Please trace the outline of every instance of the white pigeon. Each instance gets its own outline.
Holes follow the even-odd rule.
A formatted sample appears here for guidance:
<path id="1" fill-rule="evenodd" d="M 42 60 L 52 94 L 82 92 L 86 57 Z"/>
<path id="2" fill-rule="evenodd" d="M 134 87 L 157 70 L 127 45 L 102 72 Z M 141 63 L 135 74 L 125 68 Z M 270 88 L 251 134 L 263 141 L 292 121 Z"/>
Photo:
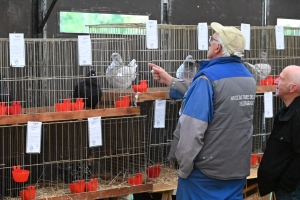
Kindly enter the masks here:
<path id="1" fill-rule="evenodd" d="M 267 58 L 267 54 L 264 52 L 262 52 L 261 55 L 261 63 L 254 64 L 254 65 L 247 62 L 244 62 L 245 65 L 251 73 L 257 82 L 258 82 L 262 79 L 264 79 L 268 77 L 268 75 L 270 75 L 272 69 L 271 68 L 270 64 L 268 64 Z"/>
<path id="2" fill-rule="evenodd" d="M 114 88 L 121 89 L 125 89 L 129 88 L 136 77 L 136 72 L 137 64 L 136 66 L 136 61 L 134 58 L 126 67 L 123 63 L 121 56 L 117 53 L 113 53 L 111 56 L 112 61 L 111 65 L 107 68 L 106 73 L 106 79 L 110 85 Z"/>
<path id="3" fill-rule="evenodd" d="M 195 75 L 196 74 L 198 70 L 198 66 L 195 63 L 192 56 L 190 55 L 189 54 L 177 70 L 176 74 L 176 78 L 181 79 L 188 80 L 192 80 Z"/>

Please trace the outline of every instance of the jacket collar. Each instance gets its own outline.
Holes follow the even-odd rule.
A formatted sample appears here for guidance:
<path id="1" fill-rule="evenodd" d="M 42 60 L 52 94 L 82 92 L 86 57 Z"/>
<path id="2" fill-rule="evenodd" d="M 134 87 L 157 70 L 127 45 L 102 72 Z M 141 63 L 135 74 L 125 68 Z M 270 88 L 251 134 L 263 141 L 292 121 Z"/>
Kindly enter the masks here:
<path id="1" fill-rule="evenodd" d="M 204 70 L 204 69 L 216 64 L 220 64 L 229 63 L 235 62 L 242 63 L 242 59 L 239 57 L 234 56 L 230 56 L 228 57 L 221 57 L 215 58 L 211 60 L 201 60 L 200 63 L 200 69 L 196 74 L 193 79 L 193 81 L 199 77 L 203 72 L 202 70 Z"/>
<path id="2" fill-rule="evenodd" d="M 287 107 L 284 106 L 281 110 L 280 115 L 282 116 L 279 116 L 279 121 L 288 121 L 293 115 L 298 108 L 300 108 L 300 96 L 299 96 L 295 98 L 291 104 Z"/>

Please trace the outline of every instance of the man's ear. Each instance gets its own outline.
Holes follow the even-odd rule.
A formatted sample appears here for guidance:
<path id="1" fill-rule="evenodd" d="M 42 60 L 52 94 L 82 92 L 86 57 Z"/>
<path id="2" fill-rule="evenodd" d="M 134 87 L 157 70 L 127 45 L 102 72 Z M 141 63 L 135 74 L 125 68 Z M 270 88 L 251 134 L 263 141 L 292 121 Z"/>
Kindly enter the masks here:
<path id="1" fill-rule="evenodd" d="M 297 91 L 299 86 L 297 84 L 293 84 L 291 88 L 290 89 L 290 93 L 292 93 L 296 91 Z"/>
<path id="2" fill-rule="evenodd" d="M 215 54 L 217 54 L 221 53 L 222 49 L 222 45 L 219 43 L 217 43 L 217 46 L 215 50 Z"/>

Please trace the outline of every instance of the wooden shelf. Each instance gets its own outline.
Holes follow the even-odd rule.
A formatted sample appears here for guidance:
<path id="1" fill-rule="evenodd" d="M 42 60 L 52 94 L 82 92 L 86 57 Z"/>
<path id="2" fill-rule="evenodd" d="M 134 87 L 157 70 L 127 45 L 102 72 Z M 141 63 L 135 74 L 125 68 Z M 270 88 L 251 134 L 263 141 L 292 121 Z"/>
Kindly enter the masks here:
<path id="1" fill-rule="evenodd" d="M 136 115 L 140 115 L 140 107 L 136 107 L 132 106 L 133 107 L 121 108 L 108 108 L 104 109 L 84 110 L 77 111 L 57 112 L 52 112 L 38 113 L 30 114 L 10 115 L 6 115 L 0 116 L 0 125 L 17 124 L 21 124 L 26 123 L 29 121 L 37 121 L 42 122 L 59 121 L 70 120 L 85 119 L 91 117 L 93 117 L 100 116 L 104 118 L 106 117 L 129 116 Z M 36 109 L 41 111 L 44 109 Z M 23 112 L 27 110 L 25 108 Z"/>
<path id="2" fill-rule="evenodd" d="M 52 197 L 42 198 L 38 198 L 41 200 L 58 200 L 77 199 L 93 199 L 117 197 L 126 195 L 130 194 L 134 194 L 138 193 L 147 192 L 151 190 L 153 186 L 153 184 L 142 184 L 144 185 L 131 186 L 119 188 L 109 189 L 100 191 L 88 192 L 81 193 L 75 194 L 70 194 L 63 196 Z"/>
<path id="3" fill-rule="evenodd" d="M 131 101 L 133 102 L 137 100 L 137 102 L 141 102 L 154 100 L 161 99 L 169 99 L 169 88 L 165 87 L 158 87 L 154 88 L 149 88 L 148 87 L 147 92 L 134 92 L 133 89 L 127 89 L 123 91 L 116 90 L 104 91 L 103 91 L 101 99 L 101 101 L 111 101 L 118 100 L 122 97 L 119 96 L 123 96 L 127 95 L 130 96 Z"/>
<path id="4" fill-rule="evenodd" d="M 276 86 L 275 85 L 272 85 L 268 86 L 257 86 L 256 91 L 257 95 L 258 94 L 266 92 L 275 92 L 276 90 Z"/>
<path id="5" fill-rule="evenodd" d="M 29 121 L 38 121 L 42 122 L 59 121 L 69 120 L 84 119 L 97 116 L 106 117 L 128 116 L 135 115 L 140 115 L 140 107 L 131 107 L 125 108 L 106 108 L 90 110 L 86 110 L 63 112 L 55 112 L 54 107 L 22 108 L 22 114 L 18 115 L 6 115 L 0 116 L 0 125 L 15 124 L 19 124 L 26 123 Z M 136 93 L 131 89 L 126 90 L 121 93 L 116 91 L 103 92 L 102 101 L 108 101 L 119 100 L 121 95 L 129 95 L 131 102 L 140 102 L 151 101 L 159 99 L 169 99 L 169 88 L 165 87 L 161 87 L 157 88 L 148 88 L 147 92 L 143 93 Z M 275 92 L 277 86 L 273 85 L 271 86 L 257 86 L 256 94 L 267 92 Z"/>

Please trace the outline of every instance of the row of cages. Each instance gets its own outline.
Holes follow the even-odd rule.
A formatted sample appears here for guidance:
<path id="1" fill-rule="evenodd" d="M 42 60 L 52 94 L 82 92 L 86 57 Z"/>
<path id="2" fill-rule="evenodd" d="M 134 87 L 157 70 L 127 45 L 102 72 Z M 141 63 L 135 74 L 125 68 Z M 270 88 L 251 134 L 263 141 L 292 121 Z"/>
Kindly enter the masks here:
<path id="1" fill-rule="evenodd" d="M 32 185 L 36 190 L 35 199 L 70 195 L 72 193 L 71 184 L 78 184 L 81 180 L 85 183 L 91 183 L 94 179 L 97 183 L 93 190 L 100 191 L 115 188 L 127 187 L 131 185 L 177 182 L 178 173 L 178 164 L 168 161 L 167 157 L 173 140 L 173 135 L 179 116 L 179 110 L 182 104 L 182 100 L 166 100 L 165 128 L 154 128 L 155 102 L 151 101 L 139 103 L 142 116 L 107 118 L 102 119 L 102 146 L 90 148 L 88 144 L 88 127 L 87 120 L 46 123 L 42 123 L 42 135 L 41 154 L 29 154 L 25 153 L 26 145 L 26 133 L 27 125 L 0 126 L 0 199 L 12 199 L 21 196 L 20 192 Z M 271 131 L 273 119 L 263 117 L 263 95 L 256 95 L 253 125 L 253 141 L 252 150 L 253 154 L 263 154 L 267 138 Z M 16 166 L 29 171 L 29 178 L 24 182 L 16 182 L 12 174 Z M 274 114 L 282 106 L 282 102 L 274 95 Z"/>
<path id="2" fill-rule="evenodd" d="M 11 67 L 9 57 L 9 39 L 0 39 L 0 114 L 4 114 L 1 107 L 10 105 L 17 102 L 23 108 L 42 108 L 47 112 L 56 112 L 55 104 L 68 100 L 75 102 L 76 97 L 84 98 L 85 104 L 84 108 L 93 107 L 96 101 L 98 108 L 107 108 L 114 107 L 114 103 L 123 95 L 135 93 L 131 85 L 137 85 L 144 79 L 147 83 L 148 91 L 154 92 L 165 91 L 166 86 L 153 80 L 149 63 L 154 63 L 162 67 L 173 77 L 178 77 L 182 73 L 179 69 L 188 55 L 191 55 L 193 60 L 199 60 L 206 59 L 206 51 L 199 51 L 197 47 L 197 26 L 158 25 L 158 35 L 159 49 L 146 49 L 145 24 L 129 24 L 99 25 L 89 27 L 92 47 L 92 66 L 78 66 L 78 48 L 77 39 L 25 39 L 26 67 Z M 253 65 L 249 69 L 260 86 L 262 79 L 272 76 L 274 80 L 284 67 L 290 65 L 300 65 L 299 48 L 299 30 L 295 28 L 285 28 L 285 50 L 276 50 L 274 27 L 251 27 L 251 50 L 246 50 L 243 61 L 247 67 Z M 113 66 L 111 58 L 114 53 L 118 53 L 123 62 L 122 66 L 116 67 L 109 72 L 108 67 Z M 198 69 L 198 65 L 187 66 L 193 75 Z M 20 113 L 38 113 L 38 109 L 28 109 Z M 135 58 L 137 67 L 133 71 L 129 64 Z M 96 74 L 92 78 L 88 75 L 89 70 L 94 70 Z M 264 65 L 266 69 L 260 69 L 259 73 L 253 69 L 259 68 Z M 213 35 L 213 30 L 208 26 L 209 35 Z M 104 95 L 111 93 L 115 95 Z"/>

